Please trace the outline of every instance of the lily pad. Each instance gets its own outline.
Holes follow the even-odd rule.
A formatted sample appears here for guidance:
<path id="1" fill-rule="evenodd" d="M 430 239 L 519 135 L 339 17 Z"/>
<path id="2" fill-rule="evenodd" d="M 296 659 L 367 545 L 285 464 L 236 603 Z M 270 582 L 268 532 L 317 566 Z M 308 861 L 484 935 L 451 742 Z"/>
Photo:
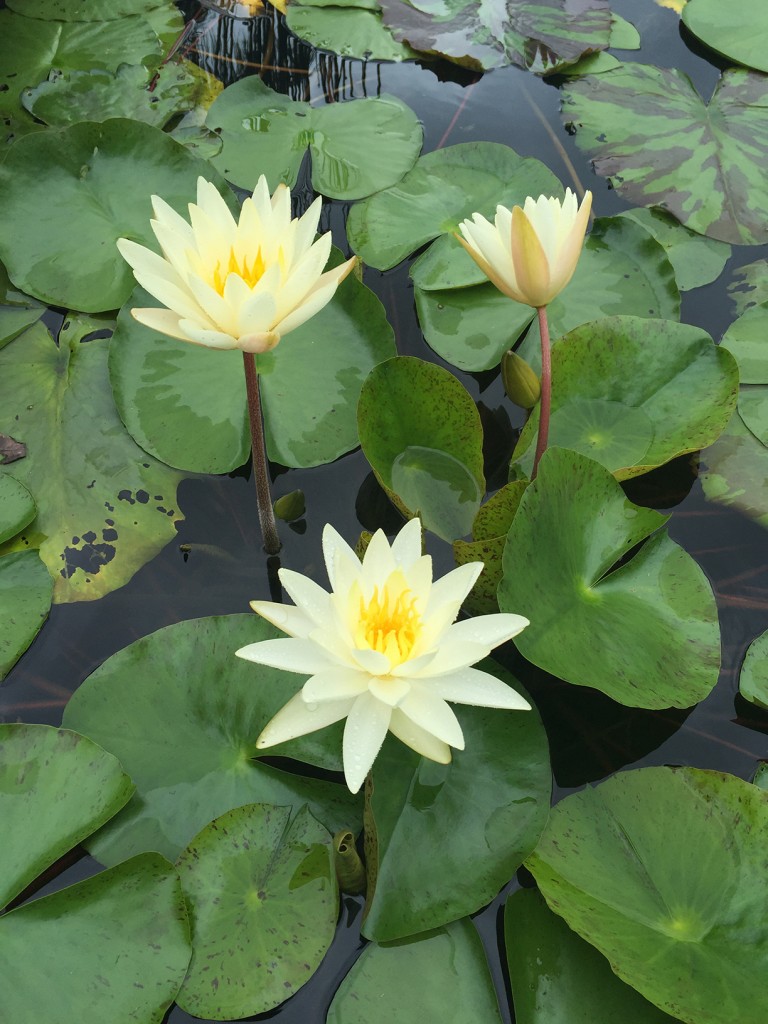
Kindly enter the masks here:
<path id="1" fill-rule="evenodd" d="M 423 137 L 422 127 L 412 110 L 394 96 L 384 96 L 316 107 L 293 100 L 268 88 L 257 76 L 249 76 L 227 87 L 209 109 L 205 126 L 221 134 L 223 150 L 211 161 L 226 178 L 242 188 L 253 190 L 260 175 L 265 174 L 272 190 L 281 182 L 294 186 L 306 150 L 310 150 L 312 161 L 312 186 L 316 192 L 337 199 L 356 199 L 392 186 L 412 167 L 421 149 Z"/>
<path id="2" fill-rule="evenodd" d="M 242 352 L 214 351 L 158 335 L 131 318 L 130 307 L 158 306 L 158 302 L 138 287 L 120 314 L 110 348 L 109 371 L 117 407 L 131 435 L 146 450 L 170 465 L 196 472 L 226 473 L 248 461 L 250 441 Z M 394 336 L 383 307 L 376 295 L 350 274 L 326 308 L 284 338 L 274 352 L 256 357 L 261 384 L 269 458 L 284 465 L 304 467 L 327 463 L 358 446 L 356 411 L 363 380 L 375 364 L 395 354 Z M 337 249 L 329 266 L 342 260 Z"/>
<path id="3" fill-rule="evenodd" d="M 745 425 L 740 415 L 735 413 L 726 429 L 713 446 L 702 453 L 702 466 L 700 478 L 705 496 L 710 500 L 734 507 L 768 528 L 768 450 Z"/>
<path id="4" fill-rule="evenodd" d="M 426 527 L 449 541 L 468 533 L 485 489 L 482 449 L 482 427 L 476 405 L 462 384 L 449 371 L 414 357 L 395 357 L 380 364 L 371 371 L 363 386 L 358 407 L 358 428 L 361 446 L 378 479 L 404 511 L 412 515 L 419 511 Z"/>
<path id="5" fill-rule="evenodd" d="M 695 233 L 681 224 L 672 216 L 660 210 L 639 208 L 624 212 L 620 216 L 634 221 L 644 227 L 664 248 L 673 267 L 679 291 L 686 291 L 706 285 L 718 278 L 732 251 L 728 244 Z"/>
<path id="6" fill-rule="evenodd" d="M 444 234 L 457 231 L 460 222 L 476 211 L 490 217 L 498 204 L 509 206 L 522 203 L 529 194 L 562 194 L 562 186 L 544 164 L 537 160 L 520 156 L 510 148 L 496 143 L 480 142 L 446 147 L 422 156 L 397 185 L 353 206 L 347 222 L 349 244 L 365 263 L 381 270 L 392 268 L 421 246 Z M 473 261 L 466 253 L 465 263 L 472 274 Z"/>
<path id="7" fill-rule="evenodd" d="M 647 768 L 620 774 L 599 785 L 568 797 L 555 807 L 538 848 L 527 862 L 550 906 L 607 958 L 616 974 L 667 1014 L 694 1024 L 763 1024 L 765 1001 L 764 979 L 768 964 L 766 845 L 768 841 L 768 794 L 733 776 L 687 768 Z"/>
<path id="8" fill-rule="evenodd" d="M 597 173 L 609 178 L 614 188 L 632 204 L 658 206 L 698 233 L 735 244 L 759 244 L 768 241 L 768 183 L 760 170 L 768 157 L 768 80 L 761 74 L 739 69 L 725 70 L 708 105 L 694 89 L 690 79 L 681 72 L 632 62 L 606 74 L 569 83 L 563 91 L 563 116 L 566 124 L 574 127 L 576 144 L 589 155 Z"/>
<path id="9" fill-rule="evenodd" d="M 0 933 L 4 970 L 13 981 L 3 992 L 3 1011 L 10 1020 L 56 1021 L 65 1024 L 104 1019 L 113 1024 L 161 1024 L 184 976 L 190 953 L 189 933 L 184 902 L 175 869 L 163 858 L 151 852 L 47 897 L 29 903 L 0 918 Z M 39 964 L 42 949 L 50 961 L 42 984 Z"/>
<path id="10" fill-rule="evenodd" d="M 176 506 L 176 489 L 182 477 L 143 453 L 126 433 L 113 406 L 107 374 L 107 339 L 83 340 L 101 321 L 68 319 L 57 346 L 42 324 L 35 325 L 0 352 L 0 433 L 10 433 L 27 445 L 27 456 L 6 470 L 35 494 L 39 514 L 23 535 L 7 544 L 0 552 L 37 547 L 55 582 L 54 601 L 95 600 L 125 583 L 176 534 L 175 525 L 182 517 Z"/>
<path id="11" fill-rule="evenodd" d="M 45 308 L 43 304 L 19 291 L 11 284 L 4 266 L 0 263 L 0 349 L 41 318 Z"/>
<path id="12" fill-rule="evenodd" d="M 682 12 L 682 20 L 689 31 L 708 47 L 735 62 L 768 73 L 768 25 L 762 0 L 740 0 L 738 19 L 732 16 L 719 0 L 689 0 Z"/>
<path id="13" fill-rule="evenodd" d="M 421 757 L 391 738 L 387 740 L 372 770 L 372 790 L 367 800 L 366 818 L 373 831 L 367 853 L 368 897 L 362 934 L 379 943 L 398 939 L 447 924 L 472 913 L 491 901 L 536 844 L 548 814 L 551 778 L 546 736 L 536 710 L 512 712 L 470 706 L 457 709 L 466 741 L 466 750 L 453 752 L 453 762 L 445 766 Z M 488 659 L 479 665 L 522 693 L 519 683 L 496 663 Z"/>
<path id="14" fill-rule="evenodd" d="M 575 6 L 567 0 L 539 0 L 534 5 L 527 0 L 500 0 L 494 3 L 484 3 L 479 0 L 453 0 L 437 3 L 432 0 L 416 0 L 411 5 L 394 0 L 381 0 L 384 22 L 392 31 L 396 39 L 406 42 L 417 50 L 446 57 L 468 67 L 486 69 L 514 64 L 544 74 L 556 72 L 588 53 L 604 49 L 609 45 L 611 32 L 611 14 L 606 0 L 582 0 Z"/>
<path id="15" fill-rule="evenodd" d="M 37 510 L 34 499 L 28 489 L 16 479 L 7 473 L 0 473 L 0 543 L 4 542 L 19 532 L 26 526 L 30 524 L 37 514 Z"/>
<path id="16" fill-rule="evenodd" d="M 265 724 L 304 683 L 305 677 L 253 665 L 233 656 L 238 647 L 281 634 L 253 614 L 197 619 L 167 627 L 130 645 L 107 660 L 76 690 L 65 711 L 64 722 L 114 752 L 136 783 L 137 793 L 124 811 L 89 842 L 89 848 L 102 863 L 113 864 L 137 852 L 154 848 L 174 859 L 206 823 L 234 807 L 254 802 L 299 806 L 305 803 L 332 833 L 343 827 L 358 829 L 359 804 L 346 789 L 329 782 L 292 775 L 256 760 L 255 741 Z M 268 751 L 335 769 L 341 767 L 341 725 Z"/>
<path id="17" fill-rule="evenodd" d="M 661 245 L 642 227 L 623 218 L 604 218 L 596 221 L 586 243 L 572 280 L 547 308 L 550 335 L 554 339 L 583 324 L 614 314 L 673 320 L 679 319 L 680 301 L 673 269 Z M 495 368 L 505 351 L 514 345 L 527 325 L 531 326 L 519 351 L 536 371 L 540 372 L 540 337 L 538 324 L 531 309 L 506 297 L 493 284 L 487 283 L 475 287 L 441 291 L 415 289 L 418 316 L 427 341 L 438 354 L 460 368 L 474 371 Z"/>
<path id="18" fill-rule="evenodd" d="M 540 894 L 534 890 L 518 890 L 507 899 L 504 915 L 505 948 L 513 995 L 516 1024 L 592 1024 L 596 1021 L 624 1021 L 633 1024 L 679 1024 L 675 1020 L 650 1003 L 616 976 L 605 958 L 567 926 L 561 918 L 551 912 Z"/>
<path id="19" fill-rule="evenodd" d="M 728 292 L 737 315 L 742 314 L 748 308 L 768 301 L 768 260 L 762 259 L 742 266 L 734 271 L 732 280 L 728 287 Z"/>
<path id="20" fill-rule="evenodd" d="M 91 22 L 102 23 L 114 20 L 122 20 L 133 15 L 146 15 L 156 9 L 169 6 L 169 0 L 7 0 L 7 6 L 29 18 L 37 18 L 43 20 L 55 19 L 62 22 Z"/>
<path id="21" fill-rule="evenodd" d="M 290 822 L 291 808 L 251 803 L 231 810 L 206 826 L 183 852 L 177 865 L 190 912 L 194 938 L 192 960 L 176 1002 L 193 1016 L 224 1020 L 265 1013 L 293 995 L 315 972 L 333 940 L 338 912 L 338 896 L 330 835 L 304 806 Z"/>
<path id="22" fill-rule="evenodd" d="M 332 3 L 289 3 L 286 14 L 286 26 L 299 38 L 320 50 L 329 50 L 342 56 L 363 60 L 403 61 L 417 58 L 419 54 L 410 47 L 395 40 L 390 29 L 383 24 L 381 11 L 372 5 L 362 3 L 348 4 L 336 0 Z"/>
<path id="23" fill-rule="evenodd" d="M 738 408 L 740 416 L 748 428 L 764 445 L 768 445 L 768 337 L 766 333 L 768 326 L 768 304 L 749 307 L 743 315 L 731 325 L 722 340 L 722 346 L 733 354 L 737 361 L 742 386 L 739 390 Z"/>
<path id="24" fill-rule="evenodd" d="M 621 316 L 597 321 L 570 332 L 554 347 L 552 355 L 552 411 L 549 445 L 578 451 L 602 464 L 621 480 L 640 475 L 684 453 L 695 451 L 713 443 L 726 427 L 735 408 L 739 389 L 739 375 L 736 361 L 700 329 L 670 321 Z M 512 459 L 520 461 L 522 474 L 530 477 L 540 415 L 537 407 L 527 422 Z"/>
<path id="25" fill-rule="evenodd" d="M 747 651 L 741 671 L 739 682 L 739 690 L 744 698 L 768 710 L 768 630 L 753 641 Z"/>
<path id="26" fill-rule="evenodd" d="M 18 551 L 0 557 L 0 621 L 2 628 L 0 639 L 0 681 L 4 678 L 32 642 L 41 628 L 50 611 L 53 589 L 53 581 L 36 551 Z"/>
<path id="27" fill-rule="evenodd" d="M 328 1012 L 327 1024 L 388 1024 L 395 1019 L 400 1024 L 422 1024 L 426 1021 L 450 1020 L 452 1024 L 502 1024 L 498 1004 L 483 947 L 475 928 L 469 920 L 462 920 L 418 937 L 384 945 L 370 944 L 364 949 L 335 995 Z"/>
<path id="28" fill-rule="evenodd" d="M 75 733 L 40 725 L 0 724 L 0 813 L 3 823 L 4 837 L 0 853 L 0 909 L 8 904 L 48 867 L 111 818 L 130 799 L 134 786 L 116 759 L 91 741 Z"/>
<path id="29" fill-rule="evenodd" d="M 135 284 L 131 269 L 118 253 L 115 242 L 121 235 L 151 247 L 155 240 L 150 227 L 150 194 L 160 195 L 178 211 L 186 211 L 186 203 L 195 197 L 197 177 L 201 175 L 213 181 L 236 210 L 237 202 L 212 167 L 158 129 L 131 119 L 115 118 L 103 123 L 82 122 L 63 129 L 35 133 L 17 141 L 0 167 L 0 255 L 15 286 L 50 304 L 92 312 L 116 309 L 125 301 Z"/>
<path id="30" fill-rule="evenodd" d="M 660 529 L 669 517 L 631 503 L 607 469 L 582 455 L 554 447 L 543 454 L 536 480 L 527 487 L 509 532 L 503 558 L 504 575 L 498 593 L 500 610 L 525 615 L 532 623 L 514 641 L 521 653 L 535 665 L 571 683 L 597 688 L 624 705 L 649 708 L 687 707 L 705 698 L 717 681 L 720 662 L 720 640 L 716 605 L 708 581 L 699 566 Z M 640 550 L 627 559 L 633 548 L 644 541 Z"/>

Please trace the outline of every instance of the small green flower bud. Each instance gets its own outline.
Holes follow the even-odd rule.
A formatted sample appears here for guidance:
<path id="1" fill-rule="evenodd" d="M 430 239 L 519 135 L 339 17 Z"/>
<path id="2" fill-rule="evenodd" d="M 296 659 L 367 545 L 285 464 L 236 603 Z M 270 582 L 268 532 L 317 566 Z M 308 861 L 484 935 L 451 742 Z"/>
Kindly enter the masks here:
<path id="1" fill-rule="evenodd" d="M 514 351 L 508 350 L 501 359 L 501 370 L 502 380 L 506 394 L 514 403 L 525 409 L 532 409 L 537 403 L 540 397 L 541 389 L 539 378 L 528 363 Z"/>
<path id="2" fill-rule="evenodd" d="M 295 490 L 277 499 L 274 504 L 274 512 L 276 517 L 286 522 L 291 522 L 300 518 L 305 514 L 305 497 L 303 491 L 299 490 Z"/>

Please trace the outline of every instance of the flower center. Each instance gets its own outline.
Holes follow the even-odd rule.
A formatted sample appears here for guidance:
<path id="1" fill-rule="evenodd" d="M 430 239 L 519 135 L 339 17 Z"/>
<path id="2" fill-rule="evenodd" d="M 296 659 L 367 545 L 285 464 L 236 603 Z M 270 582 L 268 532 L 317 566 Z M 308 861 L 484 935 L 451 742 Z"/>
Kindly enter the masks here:
<path id="1" fill-rule="evenodd" d="M 229 262 L 223 270 L 221 261 L 217 262 L 213 277 L 213 286 L 218 293 L 223 296 L 225 284 L 228 277 L 232 273 L 237 274 L 252 289 L 262 277 L 266 268 L 260 247 L 249 266 L 247 257 L 243 257 L 242 262 L 239 262 L 235 254 L 234 248 L 230 248 Z"/>
<path id="2" fill-rule="evenodd" d="M 407 587 L 393 585 L 392 577 L 381 590 L 375 586 L 371 599 L 367 601 L 361 595 L 359 605 L 359 616 L 355 640 L 358 649 L 368 648 L 386 654 L 393 668 L 408 659 L 421 630 L 422 620 L 416 607 L 417 599 Z"/>

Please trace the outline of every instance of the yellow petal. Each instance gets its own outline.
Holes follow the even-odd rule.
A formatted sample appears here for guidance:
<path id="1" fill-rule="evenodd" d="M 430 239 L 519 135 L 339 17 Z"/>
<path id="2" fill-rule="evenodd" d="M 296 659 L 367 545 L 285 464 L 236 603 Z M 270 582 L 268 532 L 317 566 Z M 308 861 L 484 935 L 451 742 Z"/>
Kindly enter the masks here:
<path id="1" fill-rule="evenodd" d="M 514 271 L 522 301 L 536 308 L 546 305 L 552 298 L 550 291 L 550 273 L 546 255 L 531 222 L 520 207 L 515 207 L 512 212 L 512 222 L 511 243 Z"/>

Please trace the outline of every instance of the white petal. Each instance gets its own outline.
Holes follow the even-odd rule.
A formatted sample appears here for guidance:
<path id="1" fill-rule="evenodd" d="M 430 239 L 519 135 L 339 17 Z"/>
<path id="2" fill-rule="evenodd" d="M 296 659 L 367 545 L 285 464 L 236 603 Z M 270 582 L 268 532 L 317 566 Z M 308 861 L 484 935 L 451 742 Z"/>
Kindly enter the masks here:
<path id="1" fill-rule="evenodd" d="M 348 786 L 352 793 L 358 792 L 373 764 L 386 736 L 392 712 L 390 707 L 382 703 L 367 692 L 356 699 L 348 715 L 344 731 L 343 748 L 344 771 Z"/>
<path id="2" fill-rule="evenodd" d="M 470 643 L 486 647 L 488 653 L 495 647 L 517 635 L 530 624 L 528 619 L 520 615 L 505 613 L 497 613 L 469 618 L 452 624 L 443 636 L 443 643 Z"/>
<path id="3" fill-rule="evenodd" d="M 190 224 L 165 201 L 161 197 L 154 195 L 151 198 L 152 209 L 156 220 L 181 238 L 186 246 L 194 246 L 194 235 Z"/>
<path id="4" fill-rule="evenodd" d="M 390 663 L 388 658 L 382 653 L 378 651 L 370 649 L 362 649 L 350 648 L 349 654 L 353 661 L 372 676 L 387 674 L 390 669 Z"/>
<path id="5" fill-rule="evenodd" d="M 308 249 L 314 241 L 322 209 L 322 197 L 318 196 L 313 202 L 302 217 L 296 222 L 297 228 L 294 243 L 297 255 Z"/>
<path id="6" fill-rule="evenodd" d="M 387 676 L 385 677 L 369 677 L 369 692 L 384 703 L 394 707 L 399 705 L 411 691 L 411 685 L 409 679 Z"/>
<path id="7" fill-rule="evenodd" d="M 397 567 L 388 539 L 382 530 L 378 529 L 371 538 L 364 555 L 362 565 L 362 576 L 367 591 L 372 592 L 374 586 L 381 587 Z"/>
<path id="8" fill-rule="evenodd" d="M 331 525 L 327 524 L 324 529 L 322 537 L 322 545 L 325 563 L 332 590 L 336 592 L 336 573 L 337 565 L 344 566 L 345 572 L 354 567 L 359 575 L 360 569 L 360 562 L 354 551 Z"/>
<path id="9" fill-rule="evenodd" d="M 410 666 L 410 672 L 401 672 L 396 671 L 392 674 L 405 675 L 411 678 L 428 679 L 441 675 L 449 674 L 474 664 L 489 655 L 486 645 L 478 645 L 462 641 L 456 642 L 443 640 L 435 651 L 433 659 L 425 659 L 426 665 L 417 667 L 413 662 L 409 661 L 404 664 Z"/>
<path id="10" fill-rule="evenodd" d="M 274 331 L 280 335 L 284 333 L 276 329 L 274 322 L 275 316 L 275 301 L 274 296 L 267 292 L 252 292 L 240 308 L 238 314 L 238 325 L 240 334 L 259 333 Z"/>
<path id="11" fill-rule="evenodd" d="M 447 701 L 478 706 L 516 710 L 530 710 L 530 704 L 511 687 L 491 674 L 472 668 L 466 668 L 455 673 L 421 682 L 417 685 L 428 687 L 430 691 Z"/>
<path id="12" fill-rule="evenodd" d="M 307 681 L 302 689 L 303 698 L 308 703 L 316 702 L 320 703 L 330 700 L 350 700 L 367 691 L 370 677 L 365 673 L 340 667 L 315 674 Z"/>
<path id="13" fill-rule="evenodd" d="M 313 674 L 325 669 L 333 667 L 333 663 L 326 653 L 310 640 L 282 638 L 258 642 L 244 647 L 235 652 L 237 656 L 257 663 L 291 672 Z"/>
<path id="14" fill-rule="evenodd" d="M 266 748 L 326 727 L 346 717 L 353 705 L 353 700 L 336 701 L 315 705 L 310 709 L 304 701 L 301 692 L 291 698 L 266 726 L 256 741 L 256 747 L 260 749 Z"/>
<path id="15" fill-rule="evenodd" d="M 245 352 L 253 354 L 262 354 L 270 351 L 275 348 L 280 341 L 281 335 L 274 331 L 268 331 L 259 333 L 241 334 L 237 341 L 237 347 Z"/>
<path id="16" fill-rule="evenodd" d="M 275 324 L 275 329 L 284 335 L 299 327 L 324 308 L 333 297 L 338 284 L 334 283 L 326 287 L 323 287 L 311 293 L 304 302 L 282 319 Z"/>
<path id="17" fill-rule="evenodd" d="M 471 562 L 458 567 L 434 582 L 431 591 L 429 604 L 425 614 L 427 617 L 439 611 L 442 606 L 449 605 L 456 608 L 455 616 L 483 570 L 483 562 Z"/>
<path id="18" fill-rule="evenodd" d="M 321 623 L 327 618 L 330 608 L 330 595 L 321 587 L 307 576 L 289 569 L 281 568 L 278 573 L 280 581 L 287 594 L 302 611 L 317 624 Z"/>
<path id="19" fill-rule="evenodd" d="M 228 237 L 233 238 L 236 227 L 236 221 L 223 197 L 214 184 L 202 178 L 198 178 L 197 204 L 207 215 L 211 221 L 215 222 Z"/>
<path id="20" fill-rule="evenodd" d="M 462 730 L 454 712 L 444 700 L 423 686 L 415 686 L 410 693 L 399 705 L 399 709 L 418 726 L 431 733 L 444 742 L 459 749 L 464 749 L 464 740 Z"/>
<path id="21" fill-rule="evenodd" d="M 416 517 L 407 522 L 402 528 L 392 542 L 391 549 L 393 560 L 404 569 L 408 569 L 422 558 L 422 526 L 420 518 Z"/>
<path id="22" fill-rule="evenodd" d="M 212 330 L 204 327 L 198 322 L 182 318 L 179 324 L 180 328 L 184 331 L 189 341 L 209 348 L 225 350 L 238 348 L 238 339 L 223 332 Z"/>
<path id="23" fill-rule="evenodd" d="M 147 308 L 132 308 L 131 313 L 136 321 L 153 330 L 170 337 L 185 341 L 190 340 L 180 327 L 180 316 L 169 309 Z"/>
<path id="24" fill-rule="evenodd" d="M 451 760 L 451 749 L 449 745 L 440 740 L 431 733 L 417 725 L 396 707 L 392 713 L 389 729 L 397 738 L 421 755 L 439 763 L 448 764 Z"/>
<path id="25" fill-rule="evenodd" d="M 305 639 L 317 624 L 305 614 L 303 610 L 292 606 L 273 602 L 255 600 L 250 603 L 250 607 L 260 616 L 291 636 Z"/>

